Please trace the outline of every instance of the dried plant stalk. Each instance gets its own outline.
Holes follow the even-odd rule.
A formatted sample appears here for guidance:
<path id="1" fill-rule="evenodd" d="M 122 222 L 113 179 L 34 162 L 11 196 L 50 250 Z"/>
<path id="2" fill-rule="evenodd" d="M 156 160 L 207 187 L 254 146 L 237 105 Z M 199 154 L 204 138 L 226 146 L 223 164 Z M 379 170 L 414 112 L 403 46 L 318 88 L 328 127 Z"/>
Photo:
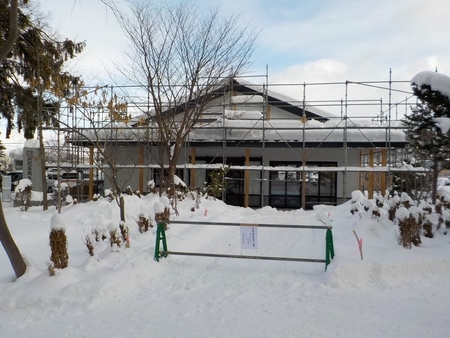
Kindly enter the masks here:
<path id="1" fill-rule="evenodd" d="M 169 208 L 164 208 L 164 211 L 159 213 L 155 213 L 155 220 L 157 224 L 159 223 L 163 220 L 169 220 L 170 216 L 170 212 Z M 166 231 L 167 229 L 167 223 L 164 223 L 164 227 Z"/>
<path id="2" fill-rule="evenodd" d="M 86 235 L 83 242 L 86 246 L 88 250 L 90 256 L 94 256 L 94 248 L 91 237 L 92 236 Z"/>
<path id="3" fill-rule="evenodd" d="M 119 235 L 118 234 L 118 230 L 117 229 L 109 231 L 110 239 L 110 244 L 112 249 L 116 244 L 119 249 L 121 246 L 121 240 Z"/>
<path id="4" fill-rule="evenodd" d="M 69 259 L 67 238 L 65 234 L 65 229 L 52 229 L 50 233 L 50 241 L 51 253 L 50 260 L 53 262 L 54 268 L 62 269 L 67 267 Z"/>

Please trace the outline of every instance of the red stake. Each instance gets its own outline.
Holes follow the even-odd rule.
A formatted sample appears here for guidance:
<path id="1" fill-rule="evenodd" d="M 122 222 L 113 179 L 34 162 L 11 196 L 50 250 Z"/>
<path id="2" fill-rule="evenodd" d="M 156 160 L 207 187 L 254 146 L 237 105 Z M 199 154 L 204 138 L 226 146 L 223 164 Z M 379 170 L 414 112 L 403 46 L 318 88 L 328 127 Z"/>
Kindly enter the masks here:
<path id="1" fill-rule="evenodd" d="M 362 261 L 363 259 L 362 244 L 362 239 L 363 238 L 359 239 L 358 235 L 357 235 L 355 230 L 353 230 L 353 232 L 357 240 L 360 253 L 361 259 Z"/>

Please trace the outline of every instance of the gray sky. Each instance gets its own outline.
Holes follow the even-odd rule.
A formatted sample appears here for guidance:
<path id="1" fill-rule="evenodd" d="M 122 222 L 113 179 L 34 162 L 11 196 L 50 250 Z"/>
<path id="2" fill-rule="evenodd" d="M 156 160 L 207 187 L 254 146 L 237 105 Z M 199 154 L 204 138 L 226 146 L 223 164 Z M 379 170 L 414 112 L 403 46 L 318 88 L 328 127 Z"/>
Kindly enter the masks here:
<path id="1" fill-rule="evenodd" d="M 219 7 L 223 15 L 240 14 L 242 22 L 252 22 L 260 32 L 252 66 L 247 73 L 251 75 L 266 75 L 266 65 L 270 83 L 307 83 L 351 81 L 388 81 L 391 73 L 391 80 L 409 80 L 420 71 L 438 69 L 442 74 L 450 73 L 450 45 L 448 41 L 450 9 L 450 1 L 445 0 L 244 0 L 196 0 L 198 7 L 202 10 Z M 42 9 L 52 14 L 51 25 L 64 37 L 86 41 L 87 48 L 71 65 L 76 72 L 82 73 L 86 83 L 94 85 L 104 81 L 112 83 L 104 68 L 111 68 L 111 62 L 120 60 L 127 43 L 113 15 L 100 0 L 42 0 Z M 309 86 L 306 95 L 308 100 L 342 99 L 345 95 L 343 86 L 319 87 Z M 282 93 L 300 100 L 303 95 L 301 86 L 293 87 L 278 87 Z M 349 88 L 351 96 L 366 95 L 368 88 Z M 386 91 L 369 93 L 387 102 Z M 115 0 L 118 5 L 127 8 L 127 0 Z M 394 102 L 404 99 L 406 94 L 395 95 Z M 262 77 L 250 79 L 259 84 L 266 80 Z M 410 90 L 409 84 L 404 84 L 401 89 Z"/>
<path id="2" fill-rule="evenodd" d="M 450 47 L 448 43 L 450 2 L 446 0 L 301 0 L 197 0 L 200 9 L 220 6 L 222 14 L 241 14 L 242 21 L 250 21 L 261 29 L 251 74 L 265 74 L 266 63 L 269 69 L 270 82 L 313 82 L 350 80 L 361 81 L 387 79 L 391 67 L 394 79 L 410 80 L 418 71 L 438 69 L 442 73 L 450 72 Z M 90 70 L 86 79 L 103 76 L 104 70 L 101 66 L 111 60 L 119 60 L 127 44 L 114 17 L 99 0 L 43 0 L 41 4 L 42 10 L 52 14 L 51 26 L 64 37 L 87 41 L 87 47 L 75 64 L 80 71 Z M 126 0 L 116 0 L 117 4 L 126 6 Z"/>

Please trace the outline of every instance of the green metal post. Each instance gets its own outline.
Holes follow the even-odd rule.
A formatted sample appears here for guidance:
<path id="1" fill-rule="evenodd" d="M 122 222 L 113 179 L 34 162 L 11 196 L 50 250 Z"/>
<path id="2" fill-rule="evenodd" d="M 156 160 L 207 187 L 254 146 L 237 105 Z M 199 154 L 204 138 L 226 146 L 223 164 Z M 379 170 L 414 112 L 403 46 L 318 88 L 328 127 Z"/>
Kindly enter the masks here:
<path id="1" fill-rule="evenodd" d="M 158 261 L 159 263 L 159 258 L 162 257 L 167 257 L 167 254 L 163 255 L 160 254 L 160 243 L 162 239 L 163 247 L 163 251 L 167 251 L 167 243 L 166 239 L 164 223 L 158 223 L 157 228 L 155 250 L 154 260 Z"/>
<path id="2" fill-rule="evenodd" d="M 326 258 L 325 256 L 326 264 L 326 270 L 331 261 L 332 258 L 334 258 L 334 246 L 333 241 L 332 230 L 331 229 L 327 229 L 326 234 Z"/>

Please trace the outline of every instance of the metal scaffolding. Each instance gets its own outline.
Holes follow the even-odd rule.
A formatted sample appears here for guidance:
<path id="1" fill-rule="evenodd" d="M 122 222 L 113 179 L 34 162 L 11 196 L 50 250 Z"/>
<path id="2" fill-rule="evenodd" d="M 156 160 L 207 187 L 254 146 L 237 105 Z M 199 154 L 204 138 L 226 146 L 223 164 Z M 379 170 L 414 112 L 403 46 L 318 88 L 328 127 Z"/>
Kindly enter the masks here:
<path id="1" fill-rule="evenodd" d="M 278 134 L 279 142 L 284 142 L 286 148 L 290 148 L 303 165 L 292 170 L 302 172 L 302 178 L 305 182 L 306 173 L 321 170 L 316 167 L 307 167 L 307 148 L 309 155 L 325 143 L 329 142 L 330 135 L 338 131 L 342 137 L 343 167 L 326 167 L 328 171 L 342 172 L 343 198 L 347 197 L 347 172 L 384 173 L 390 176 L 392 172 L 409 172 L 414 169 L 399 166 L 404 158 L 404 150 L 397 150 L 393 140 L 394 134 L 398 138 L 398 130 L 404 130 L 401 121 L 412 106 L 416 106 L 416 100 L 411 91 L 409 81 L 393 81 L 391 70 L 387 80 L 373 81 L 356 81 L 301 83 L 270 83 L 267 68 L 264 75 L 238 78 L 238 83 L 250 90 L 249 95 L 260 95 L 262 99 L 261 105 L 257 106 L 252 102 L 247 104 L 243 102 L 239 106 L 248 106 L 248 111 L 260 110 L 261 116 L 258 120 L 252 121 L 252 127 L 226 124 L 225 110 L 233 110 L 232 94 L 224 92 L 224 96 L 216 107 L 220 113 L 199 121 L 197 132 L 206 133 L 216 131 L 222 137 L 222 167 L 227 163 L 227 157 L 231 149 L 229 144 L 231 131 L 242 131 L 242 138 L 233 140 L 235 148 L 244 142 L 257 141 L 247 138 L 253 133 L 260 135 L 259 144 L 262 156 L 261 166 L 231 166 L 237 170 L 260 170 L 264 179 L 264 172 L 276 170 L 265 165 L 264 159 L 271 135 Z M 110 97 L 120 97 L 127 101 L 127 123 L 115 123 L 107 106 L 85 108 L 78 106 L 63 107 L 60 118 L 65 127 L 46 131 L 46 139 L 56 139 L 55 133 L 63 133 L 65 142 L 58 151 L 68 154 L 63 162 L 67 168 L 91 168 L 101 163 L 97 152 L 94 156 L 96 164 L 92 163 L 91 149 L 87 148 L 82 135 L 84 129 L 109 130 L 109 141 L 118 145 L 131 140 L 123 138 L 123 128 L 138 124 L 140 120 L 147 118 L 152 109 L 147 88 L 140 86 L 114 86 L 102 86 L 108 89 Z M 354 143 L 352 139 L 356 135 L 370 148 L 385 148 L 388 153 L 385 165 L 375 167 L 369 166 L 349 166 L 347 157 L 349 147 Z M 276 103 L 279 108 L 300 110 L 302 114 L 296 117 L 300 124 L 296 127 L 278 126 L 275 124 L 293 120 L 292 116 L 288 118 L 276 118 L 270 114 L 269 108 Z M 140 130 L 145 130 L 151 152 L 155 144 L 156 126 L 147 122 Z M 325 121 L 336 121 L 329 126 L 317 125 L 307 126 L 306 120 L 320 120 L 320 116 Z M 323 135 L 323 139 L 309 142 L 306 134 L 319 130 Z M 159 167 L 158 163 L 136 164 L 120 164 L 126 166 L 134 165 L 137 169 Z M 373 137 L 368 135 L 376 131 L 384 131 L 384 139 L 372 143 Z M 183 168 L 212 168 L 218 165 L 195 165 L 184 163 Z M 295 140 L 285 138 L 283 134 L 298 131 L 299 138 Z M 195 134 L 186 139 L 186 150 L 195 139 Z M 261 205 L 264 205 L 264 185 L 261 185 Z M 413 170 L 419 172 L 429 172 L 424 168 Z M 296 148 L 292 147 L 292 142 L 296 142 Z M 211 121 L 221 121 L 216 125 Z"/>

